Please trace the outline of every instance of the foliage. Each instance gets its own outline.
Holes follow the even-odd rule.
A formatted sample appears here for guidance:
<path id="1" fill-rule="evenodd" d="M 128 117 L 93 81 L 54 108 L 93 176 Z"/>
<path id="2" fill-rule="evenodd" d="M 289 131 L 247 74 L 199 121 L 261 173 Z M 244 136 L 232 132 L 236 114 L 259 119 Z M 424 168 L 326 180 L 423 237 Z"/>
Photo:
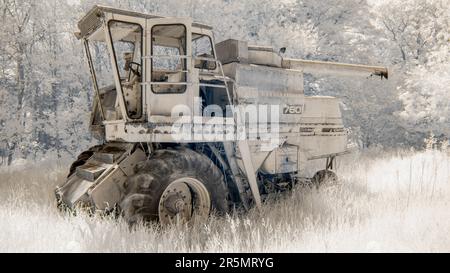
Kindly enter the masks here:
<path id="1" fill-rule="evenodd" d="M 93 94 L 80 42 L 73 35 L 78 20 L 95 4 L 103 4 L 145 12 L 171 16 L 188 16 L 214 26 L 217 42 L 229 38 L 245 39 L 254 44 L 271 45 L 275 48 L 287 47 L 286 56 L 291 57 L 389 66 L 391 79 L 387 82 L 364 79 L 307 77 L 307 94 L 336 96 L 341 98 L 346 125 L 352 131 L 351 140 L 361 147 L 380 146 L 388 147 L 405 146 L 423 147 L 423 139 L 431 133 L 445 140 L 450 133 L 450 94 L 449 39 L 450 19 L 449 0 L 372 1 L 368 0 L 284 0 L 280 1 L 260 0 L 245 1 L 227 0 L 178 1 L 174 0 L 107 0 L 103 1 L 85 0 L 52 0 L 39 2 L 32 0 L 1 0 L 0 5 L 0 89 L 0 154 L 3 164 L 9 164 L 16 158 L 40 159 L 44 154 L 60 156 L 67 154 L 73 156 L 94 142 L 89 133 L 88 124 Z"/>

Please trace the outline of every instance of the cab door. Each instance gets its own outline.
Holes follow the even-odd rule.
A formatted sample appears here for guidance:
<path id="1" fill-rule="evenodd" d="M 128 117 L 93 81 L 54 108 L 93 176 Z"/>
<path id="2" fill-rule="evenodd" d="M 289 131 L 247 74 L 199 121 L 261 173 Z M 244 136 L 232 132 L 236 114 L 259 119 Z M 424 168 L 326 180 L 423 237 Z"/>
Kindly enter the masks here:
<path id="1" fill-rule="evenodd" d="M 191 19 L 169 18 L 162 19 L 147 19 L 147 44 L 149 45 L 146 49 L 146 76 L 144 84 L 146 90 L 147 112 L 148 117 L 155 116 L 170 116 L 174 107 L 178 105 L 184 105 L 192 109 L 194 94 L 194 82 L 199 82 L 192 76 L 191 41 L 191 27 L 192 23 Z"/>
<path id="2" fill-rule="evenodd" d="M 142 77 L 143 69 L 142 56 L 145 45 L 144 31 L 146 20 L 142 18 L 119 14 L 107 13 L 104 26 L 105 38 L 107 44 L 113 72 L 117 96 L 116 101 L 117 105 L 105 110 L 106 120 L 115 120 L 122 119 L 126 121 L 134 120 L 135 121 L 140 121 L 145 119 L 143 107 L 143 98 Z"/>

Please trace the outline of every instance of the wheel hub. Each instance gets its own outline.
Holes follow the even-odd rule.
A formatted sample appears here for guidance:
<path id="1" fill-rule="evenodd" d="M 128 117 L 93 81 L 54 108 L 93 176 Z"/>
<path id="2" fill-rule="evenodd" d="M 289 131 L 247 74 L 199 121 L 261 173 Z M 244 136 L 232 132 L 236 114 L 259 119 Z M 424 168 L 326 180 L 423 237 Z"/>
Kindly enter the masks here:
<path id="1" fill-rule="evenodd" d="M 182 178 L 174 181 L 167 187 L 160 198 L 158 211 L 160 223 L 164 225 L 179 223 L 186 223 L 192 220 L 192 218 L 199 217 L 204 218 L 209 215 L 210 207 L 210 200 L 209 193 L 201 182 L 193 178 Z"/>
<path id="2" fill-rule="evenodd" d="M 187 195 L 183 196 L 180 193 L 176 192 L 175 193 L 171 193 L 167 196 L 164 198 L 166 198 L 163 204 L 164 204 L 164 208 L 169 212 L 174 215 L 183 211 L 188 205 L 185 200 L 187 199 Z"/>

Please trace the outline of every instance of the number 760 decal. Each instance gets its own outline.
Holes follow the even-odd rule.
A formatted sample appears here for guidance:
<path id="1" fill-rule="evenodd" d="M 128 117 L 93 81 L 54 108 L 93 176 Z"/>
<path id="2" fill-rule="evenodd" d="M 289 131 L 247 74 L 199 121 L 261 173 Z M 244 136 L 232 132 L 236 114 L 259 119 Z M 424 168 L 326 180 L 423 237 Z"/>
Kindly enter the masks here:
<path id="1" fill-rule="evenodd" d="M 303 105 L 286 105 L 283 109 L 283 114 L 302 114 L 303 110 Z"/>

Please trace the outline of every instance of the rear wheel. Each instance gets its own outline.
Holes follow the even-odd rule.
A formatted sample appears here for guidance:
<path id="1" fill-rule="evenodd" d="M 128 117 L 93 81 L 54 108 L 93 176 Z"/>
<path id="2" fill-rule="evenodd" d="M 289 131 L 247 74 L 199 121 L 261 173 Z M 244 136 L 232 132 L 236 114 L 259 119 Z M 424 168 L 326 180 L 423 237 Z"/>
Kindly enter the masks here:
<path id="1" fill-rule="evenodd" d="M 329 170 L 320 170 L 313 176 L 311 180 L 312 184 L 318 188 L 320 187 L 336 185 L 338 183 L 338 179 L 337 175 L 333 172 Z"/>
<path id="2" fill-rule="evenodd" d="M 157 220 L 163 225 L 196 221 L 204 221 L 213 209 L 221 214 L 228 210 L 227 196 L 228 192 L 222 174 L 216 165 L 206 156 L 187 149 L 179 149 L 170 150 L 159 150 L 147 161 L 138 164 L 135 175 L 128 178 L 124 186 L 125 193 L 120 205 L 123 217 L 131 225 L 141 221 L 147 222 Z"/>

